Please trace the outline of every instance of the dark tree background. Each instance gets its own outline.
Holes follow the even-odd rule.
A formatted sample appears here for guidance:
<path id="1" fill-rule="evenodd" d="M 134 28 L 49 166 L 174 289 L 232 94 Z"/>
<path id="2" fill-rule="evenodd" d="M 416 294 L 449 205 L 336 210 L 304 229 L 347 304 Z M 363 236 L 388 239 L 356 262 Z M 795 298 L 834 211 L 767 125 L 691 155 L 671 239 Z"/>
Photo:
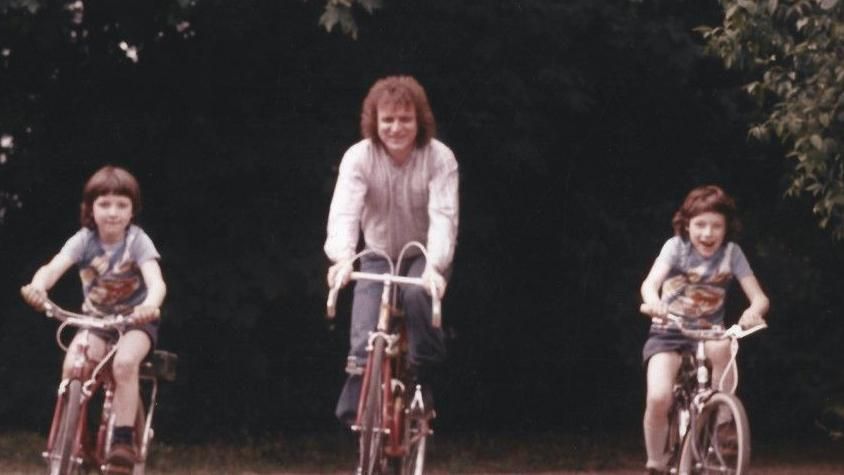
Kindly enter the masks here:
<path id="1" fill-rule="evenodd" d="M 693 27 L 721 21 L 717 1 L 515 1 L 391 0 L 373 14 L 358 16 L 358 40 L 319 29 L 320 3 L 285 0 L 202 1 L 193 6 L 168 2 L 87 2 L 81 22 L 68 9 L 6 10 L 0 28 L 0 133 L 14 134 L 14 150 L 0 169 L 0 188 L 19 197 L 23 207 L 9 210 L 0 231 L 0 376 L 8 388 L 0 402 L 0 425 L 5 428 L 47 428 L 61 356 L 53 340 L 54 324 L 23 305 L 17 291 L 78 227 L 78 204 L 84 179 L 104 163 L 125 165 L 140 178 L 145 204 L 139 220 L 160 248 L 168 292 L 160 346 L 180 354 L 179 381 L 162 389 L 157 433 L 170 441 L 336 429 L 332 408 L 342 381 L 348 325 L 348 291 L 334 327 L 324 321 L 324 227 L 340 156 L 358 138 L 359 104 L 373 80 L 388 74 L 413 74 L 427 87 L 443 140 L 454 149 L 461 167 L 461 222 L 455 269 L 444 308 L 451 357 L 438 398 L 438 431 L 553 431 L 598 434 L 610 431 L 638 431 L 644 402 L 640 352 L 649 323 L 637 314 L 640 283 L 671 230 L 670 217 L 688 190 L 698 184 L 719 183 L 736 197 L 746 226 L 740 242 L 772 302 L 769 330 L 743 344 L 741 390 L 757 434 L 786 435 L 816 431 L 814 424 L 843 396 L 842 247 L 817 227 L 804 202 L 784 199 L 787 166 L 780 149 L 747 141 L 746 128 L 757 112 L 737 88 L 745 80 L 704 55 Z M 52 294 L 69 308 L 79 304 L 79 280 L 71 271 Z M 746 304 L 738 286 L 730 303 L 733 316 Z"/>

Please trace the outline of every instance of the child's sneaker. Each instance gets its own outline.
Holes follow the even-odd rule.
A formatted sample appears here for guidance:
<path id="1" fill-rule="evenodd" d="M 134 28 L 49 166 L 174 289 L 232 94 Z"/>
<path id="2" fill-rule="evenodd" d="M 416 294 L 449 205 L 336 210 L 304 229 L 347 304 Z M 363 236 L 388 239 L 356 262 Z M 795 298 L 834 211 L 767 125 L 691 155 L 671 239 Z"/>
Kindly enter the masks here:
<path id="1" fill-rule="evenodd" d="M 110 464 L 130 467 L 134 465 L 137 457 L 135 449 L 132 445 L 123 443 L 113 444 L 107 456 L 107 462 Z"/>
<path id="2" fill-rule="evenodd" d="M 730 456 L 737 454 L 738 450 L 738 436 L 736 430 L 735 425 L 730 422 L 726 422 L 717 426 L 716 433 L 716 440 L 720 449 L 721 455 Z"/>

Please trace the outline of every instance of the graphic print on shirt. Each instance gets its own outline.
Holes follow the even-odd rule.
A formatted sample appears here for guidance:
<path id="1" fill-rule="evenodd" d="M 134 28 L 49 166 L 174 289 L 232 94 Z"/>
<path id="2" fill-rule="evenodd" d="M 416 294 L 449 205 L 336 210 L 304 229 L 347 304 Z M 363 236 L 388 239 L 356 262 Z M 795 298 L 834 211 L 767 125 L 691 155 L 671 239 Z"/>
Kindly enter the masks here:
<path id="1" fill-rule="evenodd" d="M 670 313 L 694 320 L 710 317 L 723 307 L 725 299 L 727 286 L 734 275 L 730 267 L 733 246 L 728 244 L 721 259 L 714 258 L 705 260 L 698 265 L 668 278 L 663 282 L 662 291 L 663 301 L 668 303 Z"/>
<path id="2" fill-rule="evenodd" d="M 118 250 L 119 256 L 105 252 L 93 258 L 88 265 L 80 268 L 80 277 L 87 294 L 83 306 L 83 311 L 101 315 L 111 313 L 115 314 L 128 315 L 132 312 L 134 305 L 128 303 L 133 301 L 132 297 L 142 286 L 142 276 L 136 262 L 130 258 L 128 250 L 131 246 L 131 241 L 135 236 L 130 234 L 123 246 Z"/>

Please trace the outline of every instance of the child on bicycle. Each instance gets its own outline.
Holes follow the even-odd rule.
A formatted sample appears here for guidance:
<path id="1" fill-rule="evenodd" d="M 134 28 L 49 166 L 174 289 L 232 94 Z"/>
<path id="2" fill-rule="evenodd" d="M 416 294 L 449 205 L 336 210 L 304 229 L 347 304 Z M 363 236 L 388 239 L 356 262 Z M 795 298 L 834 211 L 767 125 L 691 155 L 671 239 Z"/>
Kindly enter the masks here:
<path id="1" fill-rule="evenodd" d="M 666 242 L 641 287 L 644 312 L 655 318 L 643 350 L 643 361 L 646 366 L 647 394 L 643 424 L 647 458 L 646 467 L 650 473 L 667 473 L 668 456 L 665 452 L 668 430 L 668 414 L 672 401 L 672 388 L 675 376 L 681 365 L 680 351 L 694 348 L 694 343 L 660 318 L 670 314 L 682 317 L 689 326 L 701 326 L 723 323 L 726 291 L 733 277 L 738 281 L 750 304 L 740 317 L 739 324 L 746 328 L 761 324 L 769 306 L 769 302 L 752 271 L 742 250 L 733 240 L 740 228 L 734 200 L 718 186 L 709 185 L 694 188 L 674 215 L 672 222 L 675 235 Z M 728 341 L 708 341 L 705 350 L 713 365 L 711 381 L 718 382 L 730 357 Z"/>
<path id="2" fill-rule="evenodd" d="M 456 243 L 458 220 L 458 166 L 453 153 L 446 145 L 434 138 L 436 125 L 427 96 L 422 86 L 411 76 L 391 76 L 376 81 L 363 101 L 360 124 L 362 140 L 350 147 L 342 159 L 329 213 L 324 251 L 333 264 L 327 274 L 328 285 L 333 288 L 337 280 L 344 285 L 348 280 L 361 231 L 365 247 L 382 252 L 395 260 L 403 245 L 411 241 L 422 242 L 428 249 L 428 260 L 414 250 L 405 261 L 408 267 L 398 270 L 404 275 L 422 278 L 434 284 L 440 298 L 444 294 Z M 432 302 L 426 290 L 409 286 L 399 291 L 408 332 L 411 370 L 422 387 L 426 409 L 432 409 L 431 379 L 446 355 L 443 331 L 431 324 Z M 366 362 L 368 333 L 376 328 L 382 284 L 362 281 L 355 284 L 346 381 L 335 411 L 338 418 L 349 425 L 354 421 L 361 384 L 361 375 Z M 366 255 L 361 261 L 361 272 L 383 273 L 388 270 L 387 260 Z"/>
<path id="3" fill-rule="evenodd" d="M 47 299 L 47 293 L 72 265 L 77 264 L 82 284 L 83 298 L 82 313 L 99 316 L 119 314 L 132 317 L 134 321 L 126 330 L 118 345 L 112 364 L 116 385 L 114 404 L 116 421 L 111 449 L 107 456 L 109 463 L 124 466 L 132 466 L 136 460 L 133 438 L 139 391 L 139 365 L 156 343 L 159 324 L 159 310 L 167 291 L 158 262 L 160 256 L 148 235 L 133 222 L 141 208 L 140 189 L 136 178 L 122 167 L 105 166 L 93 174 L 84 186 L 81 207 L 81 229 L 69 239 L 51 261 L 38 269 L 30 283 L 20 289 L 24 300 L 37 310 L 43 310 Z M 89 354 L 97 360 L 105 356 L 107 343 L 117 337 L 111 332 L 92 330 L 89 334 Z M 84 333 L 77 333 L 69 347 L 63 365 L 63 379 L 68 378 L 76 350 Z"/>

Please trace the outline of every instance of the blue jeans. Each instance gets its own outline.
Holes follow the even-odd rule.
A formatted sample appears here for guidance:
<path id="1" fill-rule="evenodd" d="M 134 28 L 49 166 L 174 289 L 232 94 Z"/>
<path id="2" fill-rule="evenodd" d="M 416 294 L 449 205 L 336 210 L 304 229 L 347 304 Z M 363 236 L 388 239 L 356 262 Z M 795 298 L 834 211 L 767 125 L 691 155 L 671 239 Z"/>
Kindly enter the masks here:
<path id="1" fill-rule="evenodd" d="M 370 332 L 375 330 L 377 323 L 383 284 L 369 281 L 357 281 L 355 285 L 351 319 L 350 346 L 347 368 L 349 374 L 338 401 L 335 413 L 341 421 L 349 423 L 354 420 L 360 391 L 362 370 L 365 365 L 367 357 L 366 348 Z M 411 365 L 418 367 L 435 366 L 444 361 L 446 356 L 445 340 L 442 329 L 432 327 L 432 306 L 431 297 L 419 286 L 398 286 L 398 305 L 404 309 L 408 340 L 408 358 Z M 361 258 L 360 268 L 361 272 L 378 273 L 389 272 L 389 266 L 384 259 L 373 256 L 365 256 Z M 420 277 L 425 267 L 425 259 L 422 255 L 411 258 L 405 258 L 400 274 L 412 277 Z"/>

